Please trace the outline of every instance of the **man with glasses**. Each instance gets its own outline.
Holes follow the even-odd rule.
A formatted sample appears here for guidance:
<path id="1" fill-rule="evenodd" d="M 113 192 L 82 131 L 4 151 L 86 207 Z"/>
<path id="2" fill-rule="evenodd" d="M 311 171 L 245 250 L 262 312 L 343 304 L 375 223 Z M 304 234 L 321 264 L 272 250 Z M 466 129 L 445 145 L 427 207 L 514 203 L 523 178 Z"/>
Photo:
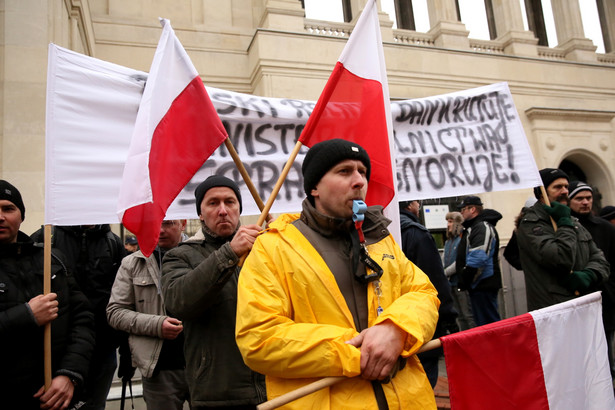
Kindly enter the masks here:
<path id="1" fill-rule="evenodd" d="M 179 244 L 186 225 L 186 220 L 164 220 L 160 229 L 158 245 L 150 257 L 145 257 L 140 250 L 124 258 L 113 285 L 107 311 L 107 318 L 112 327 L 129 333 L 129 341 L 133 365 L 139 369 L 142 375 L 143 394 L 148 410 L 183 409 L 184 401 L 189 400 L 188 387 L 185 378 L 185 363 L 183 351 L 183 324 L 167 312 L 161 292 L 161 272 L 162 260 L 166 252 Z"/>
<path id="2" fill-rule="evenodd" d="M 464 219 L 463 225 L 464 229 L 458 249 L 456 261 L 456 271 L 458 275 L 458 285 L 461 290 L 468 290 L 475 322 L 479 326 L 500 320 L 497 297 L 502 284 L 499 260 L 499 237 L 494 225 L 503 217 L 499 212 L 491 209 L 484 209 L 480 198 L 476 196 L 467 196 L 458 207 Z"/>

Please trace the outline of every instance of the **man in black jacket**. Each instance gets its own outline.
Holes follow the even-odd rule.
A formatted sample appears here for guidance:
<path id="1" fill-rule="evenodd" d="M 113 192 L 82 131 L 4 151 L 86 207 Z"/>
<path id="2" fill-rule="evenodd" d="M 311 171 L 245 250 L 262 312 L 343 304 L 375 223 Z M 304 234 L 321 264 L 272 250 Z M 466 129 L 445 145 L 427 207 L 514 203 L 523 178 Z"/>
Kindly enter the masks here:
<path id="1" fill-rule="evenodd" d="M 469 291 L 470 299 L 475 322 L 479 326 L 500 320 L 497 297 L 499 290 L 502 286 L 501 273 L 499 261 L 499 237 L 494 225 L 503 217 L 499 212 L 489 209 L 483 209 L 483 204 L 478 196 L 467 196 L 457 208 L 464 218 L 463 226 L 465 227 L 458 249 L 456 265 L 460 289 Z"/>
<path id="2" fill-rule="evenodd" d="M 0 180 L 0 351 L 3 355 L 0 376 L 0 402 L 2 408 L 11 409 L 55 409 L 66 408 L 74 397 L 75 387 L 83 386 L 94 344 L 93 317 L 86 298 L 78 289 L 73 279 L 68 273 L 63 262 L 55 252 L 52 256 L 51 275 L 51 293 L 43 296 L 43 248 L 34 243 L 28 236 L 18 229 L 25 217 L 25 208 L 19 191 L 7 181 Z M 44 392 L 43 328 L 51 322 L 51 338 L 52 380 L 50 388 Z"/>
<path id="3" fill-rule="evenodd" d="M 582 226 L 587 229 L 591 235 L 598 248 L 602 250 L 606 259 L 610 265 L 609 278 L 599 287 L 602 292 L 603 321 L 607 338 L 607 342 L 609 362 L 612 376 L 615 376 L 612 347 L 615 329 L 615 226 L 604 219 L 597 217 L 592 214 L 593 199 L 593 188 L 584 182 L 574 181 L 569 184 L 569 205 L 573 216 L 577 217 Z"/>
<path id="4" fill-rule="evenodd" d="M 439 317 L 434 335 L 435 339 L 459 330 L 456 321 L 458 314 L 454 307 L 449 281 L 445 275 L 440 255 L 434 239 L 428 230 L 419 221 L 420 201 L 403 201 L 399 203 L 402 244 L 402 249 L 407 258 L 422 270 L 428 277 L 438 292 L 438 299 L 440 300 Z M 433 389 L 436 385 L 438 376 L 438 360 L 443 353 L 440 348 L 432 351 L 419 354 L 418 356 Z"/>

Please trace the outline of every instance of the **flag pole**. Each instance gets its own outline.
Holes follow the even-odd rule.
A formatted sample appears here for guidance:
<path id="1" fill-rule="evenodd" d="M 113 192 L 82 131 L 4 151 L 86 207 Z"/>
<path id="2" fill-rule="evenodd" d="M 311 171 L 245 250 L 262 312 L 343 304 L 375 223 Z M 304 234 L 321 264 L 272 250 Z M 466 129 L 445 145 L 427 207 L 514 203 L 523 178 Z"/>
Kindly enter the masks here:
<path id="1" fill-rule="evenodd" d="M 47 224 L 44 227 L 44 270 L 43 293 L 46 295 L 51 292 L 51 248 L 52 244 L 51 239 L 51 225 Z M 51 354 L 51 322 L 45 324 L 44 331 L 44 379 L 45 391 L 48 391 L 51 386 L 52 377 Z"/>
<path id="2" fill-rule="evenodd" d="M 257 225 L 262 226 L 265 221 L 281 187 L 288 174 L 293 163 L 300 150 L 303 145 L 299 140 L 297 142 L 276 183 L 264 207 L 261 211 L 261 213 L 257 221 Z M 241 257 L 238 263 L 238 266 L 242 266 L 249 252 Z"/>
<path id="3" fill-rule="evenodd" d="M 242 176 L 248 188 L 260 211 L 262 212 L 265 206 L 245 167 L 233 145 L 228 136 L 224 141 L 225 145 L 233 160 L 238 170 Z"/>
<path id="4" fill-rule="evenodd" d="M 545 189 L 544 185 L 541 185 L 540 187 L 543 200 L 544 200 L 544 202 L 547 206 L 551 206 L 549 199 L 547 195 L 546 189 Z M 550 216 L 548 217 L 550 218 L 554 231 L 557 231 L 557 225 L 553 218 Z"/>
<path id="5" fill-rule="evenodd" d="M 257 410 L 272 410 L 315 392 L 324 388 L 329 387 L 349 378 L 345 376 L 332 376 L 323 378 L 312 383 L 292 391 L 291 391 L 257 406 Z M 416 353 L 417 354 L 436 349 L 442 346 L 440 339 L 433 339 L 422 346 Z"/>

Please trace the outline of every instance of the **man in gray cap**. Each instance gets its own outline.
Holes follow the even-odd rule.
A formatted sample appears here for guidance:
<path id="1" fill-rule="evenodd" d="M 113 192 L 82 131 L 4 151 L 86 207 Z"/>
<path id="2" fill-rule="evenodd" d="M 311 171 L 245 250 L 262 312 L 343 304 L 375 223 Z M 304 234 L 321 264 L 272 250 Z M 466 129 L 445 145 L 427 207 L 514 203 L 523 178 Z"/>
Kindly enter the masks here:
<path id="1" fill-rule="evenodd" d="M 593 241 L 590 233 L 573 217 L 568 206 L 569 182 L 567 174 L 560 169 L 546 168 L 539 171 L 551 206 L 547 205 L 539 186 L 533 190 L 538 201 L 532 207 L 524 209 L 518 223 L 517 234 L 521 263 L 525 278 L 528 310 L 534 310 L 569 300 L 597 289 L 609 277 L 609 267 L 602 252 Z"/>
<path id="2" fill-rule="evenodd" d="M 168 251 L 163 260 L 162 275 L 163 296 L 168 312 L 183 322 L 185 335 L 184 346 L 186 365 L 185 373 L 189 388 L 192 409 L 226 408 L 237 409 L 253 409 L 266 398 L 264 377 L 251 371 L 244 363 L 235 342 L 234 332 L 235 327 L 237 283 L 240 270 L 238 264 L 240 257 L 250 251 L 262 228 L 254 224 L 241 226 L 239 218 L 242 208 L 242 201 L 239 188 L 235 182 L 223 176 L 214 175 L 206 179 L 195 189 L 196 209 L 201 221 L 203 239 L 191 239 Z"/>
<path id="3" fill-rule="evenodd" d="M 591 235 L 597 246 L 603 251 L 604 255 L 610 266 L 610 272 L 608 280 L 601 285 L 602 294 L 603 321 L 607 338 L 607 342 L 609 361 L 612 377 L 615 375 L 612 346 L 615 328 L 615 227 L 606 220 L 592 215 L 593 199 L 593 188 L 584 182 L 578 181 L 572 181 L 569 186 L 569 197 L 571 212 L 572 216 L 576 217 Z"/>
<path id="4" fill-rule="evenodd" d="M 239 278 L 238 295 L 237 342 L 247 365 L 267 376 L 268 396 L 274 397 L 326 376 L 349 376 L 345 381 L 295 401 L 289 408 L 333 409 L 354 408 L 382 409 L 390 407 L 436 409 L 433 391 L 415 353 L 433 335 L 437 320 L 439 303 L 435 289 L 425 274 L 407 259 L 387 229 L 390 220 L 384 218 L 381 206 L 363 207 L 372 167 L 367 152 L 357 144 L 339 138 L 315 144 L 307 153 L 302 168 L 306 197 L 301 214 L 284 214 L 272 223 L 268 232 L 258 237 Z"/>

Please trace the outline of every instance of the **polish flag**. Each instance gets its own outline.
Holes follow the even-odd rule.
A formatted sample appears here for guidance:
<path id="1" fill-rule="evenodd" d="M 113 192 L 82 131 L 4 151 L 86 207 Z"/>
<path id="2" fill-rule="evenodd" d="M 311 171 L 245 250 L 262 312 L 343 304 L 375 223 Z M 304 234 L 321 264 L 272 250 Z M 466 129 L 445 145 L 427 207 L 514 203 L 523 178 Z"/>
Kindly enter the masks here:
<path id="1" fill-rule="evenodd" d="M 366 204 L 387 206 L 395 196 L 395 189 L 393 169 L 394 159 L 392 155 L 393 140 L 388 87 L 376 0 L 369 0 L 364 9 L 299 139 L 302 144 L 310 147 L 319 142 L 330 139 L 339 138 L 355 142 L 367 150 L 371 161 L 371 175 L 366 198 Z M 398 211 L 396 202 L 393 207 Z"/>
<path id="2" fill-rule="evenodd" d="M 608 364 L 606 340 L 602 320 L 601 295 L 597 292 L 592 294 L 515 317 L 441 338 L 444 351 L 449 384 L 451 407 L 456 410 L 476 409 L 560 409 L 564 410 L 579 409 L 615 409 L 613 386 Z"/>
<path id="3" fill-rule="evenodd" d="M 168 20 L 160 19 L 163 30 L 154 57 L 137 116 L 123 175 L 118 202 L 118 214 L 125 227 L 137 236 L 141 251 L 147 256 L 151 255 L 157 244 L 161 225 L 169 206 L 206 160 L 228 136 L 196 70 L 176 36 Z"/>

